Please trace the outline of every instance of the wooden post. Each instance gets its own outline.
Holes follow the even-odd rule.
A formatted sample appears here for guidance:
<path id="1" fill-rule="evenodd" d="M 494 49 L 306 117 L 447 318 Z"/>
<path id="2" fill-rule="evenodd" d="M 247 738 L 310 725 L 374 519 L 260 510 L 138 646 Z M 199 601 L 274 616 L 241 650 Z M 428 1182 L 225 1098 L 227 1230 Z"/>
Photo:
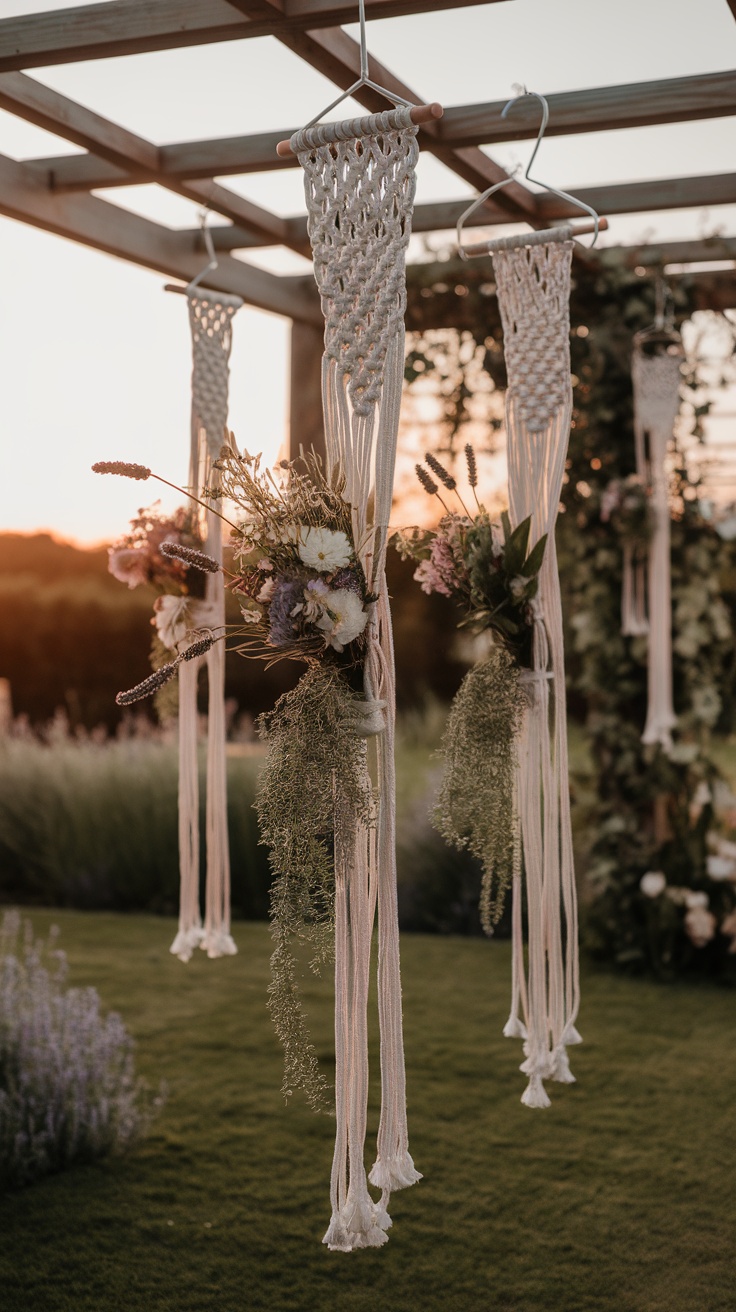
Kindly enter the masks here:
<path id="1" fill-rule="evenodd" d="M 321 458 L 325 459 L 325 446 L 321 388 L 321 372 L 324 333 L 323 326 L 293 321 L 291 333 L 289 443 L 289 458 L 298 457 L 300 445 L 306 450 L 311 447 Z"/>

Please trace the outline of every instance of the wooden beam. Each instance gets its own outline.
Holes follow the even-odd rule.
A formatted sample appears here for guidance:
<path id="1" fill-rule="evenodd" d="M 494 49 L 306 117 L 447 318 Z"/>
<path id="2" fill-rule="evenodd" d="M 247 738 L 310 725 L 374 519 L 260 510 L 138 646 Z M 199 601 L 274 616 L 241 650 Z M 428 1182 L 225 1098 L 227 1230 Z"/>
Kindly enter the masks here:
<path id="1" fill-rule="evenodd" d="M 22 73 L 0 74 L 0 107 L 88 149 L 108 160 L 117 168 L 132 165 L 140 181 L 157 182 L 167 189 L 223 215 L 273 244 L 289 244 L 289 231 L 283 219 L 213 182 L 187 182 L 161 175 L 159 171 L 159 150 L 154 145 Z M 38 181 L 50 188 L 54 185 L 49 172 L 43 175 L 36 166 L 35 173 Z"/>
<path id="2" fill-rule="evenodd" d="M 567 135 L 736 115 L 736 72 L 725 72 L 624 85 L 548 94 L 550 117 L 545 136 Z M 521 101 L 504 120 L 501 116 L 505 101 L 446 108 L 444 117 L 437 127 L 440 139 L 456 145 L 473 145 L 521 140 L 536 136 L 539 125 L 539 109 L 536 103 Z"/>
<path id="3" fill-rule="evenodd" d="M 573 194 L 603 215 L 612 215 L 685 208 L 697 208 L 736 203 L 736 173 L 666 179 L 579 189 Z M 539 199 L 539 212 L 545 220 L 580 216 L 580 210 L 550 195 L 542 194 Z"/>
<path id="4" fill-rule="evenodd" d="M 0 213 L 39 228 L 175 278 L 189 281 L 202 269 L 202 257 L 189 238 L 95 197 L 52 195 L 24 165 L 0 155 Z M 320 324 L 322 320 L 316 289 L 303 279 L 281 278 L 222 254 L 217 269 L 208 274 L 207 285 L 214 289 L 238 294 L 250 305 L 308 323 Z"/>
<path id="5" fill-rule="evenodd" d="M 728 72 L 548 95 L 551 114 L 546 136 L 552 136 L 736 115 L 736 73 Z M 158 170 L 164 174 L 189 179 L 264 171 L 298 165 L 295 157 L 275 157 L 275 144 L 293 134 L 294 127 L 276 132 L 172 144 L 158 148 Z M 524 139 L 536 130 L 536 108 L 523 102 L 505 120 L 501 117 L 504 101 L 447 108 L 434 135 L 439 141 L 457 147 Z M 51 157 L 30 161 L 38 170 L 53 176 L 53 186 L 59 190 L 83 190 L 124 185 L 140 180 L 140 171 L 120 169 L 93 155 Z M 426 146 L 427 134 L 422 134 L 422 143 Z"/>
<path id="6" fill-rule="evenodd" d="M 335 26 L 356 21 L 356 0 L 289 0 L 257 19 L 247 17 L 239 4 L 218 0 L 117 0 L 113 3 L 98 3 L 0 20 L 0 71 L 10 71 L 277 34 L 281 31 Z M 501 3 L 505 0 L 391 0 L 366 0 L 367 17 L 373 19 L 464 7 L 484 3 Z"/>
<path id="7" fill-rule="evenodd" d="M 301 445 L 306 450 L 312 449 L 324 459 L 326 455 L 322 398 L 322 361 L 324 346 L 324 327 L 296 322 L 292 326 L 290 356 L 290 391 L 289 456 L 292 460 L 298 456 Z"/>

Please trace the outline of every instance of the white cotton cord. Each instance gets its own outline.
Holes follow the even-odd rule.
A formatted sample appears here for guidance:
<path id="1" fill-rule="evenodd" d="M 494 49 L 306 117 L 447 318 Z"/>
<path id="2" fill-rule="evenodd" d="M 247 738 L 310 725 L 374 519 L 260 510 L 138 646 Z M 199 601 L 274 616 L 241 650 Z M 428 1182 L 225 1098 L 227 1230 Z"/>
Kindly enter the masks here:
<path id="1" fill-rule="evenodd" d="M 230 874 L 227 811 L 226 726 L 224 695 L 225 650 L 219 641 L 207 652 L 208 700 L 205 923 L 202 927 L 199 905 L 199 839 L 197 739 L 197 680 L 201 662 L 183 663 L 179 670 L 180 689 L 179 740 L 180 931 L 171 950 L 183 960 L 190 960 L 192 949 L 199 945 L 211 958 L 234 954 L 237 949 L 230 932 Z M 219 475 L 212 467 L 224 441 L 227 420 L 229 363 L 232 341 L 232 319 L 243 302 L 240 298 L 192 289 L 187 295 L 192 342 L 192 395 L 189 488 L 200 500 L 205 488 L 217 488 Z M 222 572 L 207 575 L 206 601 L 191 601 L 188 610 L 192 622 L 223 633 L 225 624 L 224 581 Z M 209 510 L 199 513 L 200 528 L 206 532 L 206 552 L 222 565 L 221 518 Z"/>
<path id="2" fill-rule="evenodd" d="M 669 493 L 666 465 L 667 453 L 679 407 L 679 392 L 681 377 L 681 360 L 679 355 L 659 354 L 650 356 L 637 348 L 632 358 L 632 378 L 634 393 L 634 420 L 637 472 L 650 488 L 653 526 L 649 547 L 648 576 L 649 609 L 648 706 L 642 743 L 659 744 L 666 753 L 672 746 L 672 730 L 677 722 L 673 703 L 671 630 L 672 626 Z"/>
<path id="3" fill-rule="evenodd" d="M 236 954 L 237 948 L 230 932 L 230 868 L 228 832 L 225 691 L 225 648 L 223 642 L 216 642 L 207 654 L 208 688 L 207 790 L 206 805 L 206 835 L 207 845 L 204 936 L 200 946 L 212 958 Z M 222 571 L 207 576 L 207 602 L 216 614 L 215 628 L 224 631 L 225 619 L 224 580 Z M 218 515 L 208 511 L 206 549 L 218 563 L 222 563 L 222 522 Z M 211 470 L 210 481 L 217 486 L 220 472 Z"/>
<path id="4" fill-rule="evenodd" d="M 509 1037 L 524 1037 L 525 1060 L 521 1068 L 530 1080 L 521 1102 L 536 1109 L 550 1105 L 543 1080 L 572 1081 L 564 1046 L 572 1034 L 579 1007 L 578 925 L 569 796 L 564 663 L 561 604 L 554 534 L 568 445 L 572 403 L 569 352 L 569 288 L 572 242 L 553 242 L 493 252 L 509 384 L 506 401 L 510 514 L 513 525 L 531 516 L 531 541 L 549 535 L 540 575 L 533 646 L 533 673 L 520 676 L 529 697 L 519 744 L 518 793 L 520 838 L 527 897 L 528 967 L 524 972 L 521 873 L 513 880 L 512 941 L 512 1008 L 504 1032 Z"/>
<path id="5" fill-rule="evenodd" d="M 369 736 L 375 754 L 378 791 L 376 830 L 354 852 L 339 877 L 336 931 L 336 1000 L 337 1134 L 331 1186 L 332 1218 L 323 1242 L 338 1252 L 387 1242 L 389 1192 L 418 1180 L 408 1147 L 396 884 L 394 739 L 395 679 L 385 568 L 404 362 L 405 254 L 409 239 L 418 152 L 415 126 L 408 126 L 408 111 L 391 112 L 355 123 L 307 129 L 291 141 L 304 170 L 310 239 L 325 321 L 322 387 L 328 471 L 343 475 L 345 499 L 351 504 L 355 545 L 369 586 L 379 599 L 369 620 L 365 666 L 366 720 L 355 731 Z M 369 1195 L 363 1164 L 368 1083 L 366 1010 L 370 947 L 376 910 L 378 914 L 378 995 L 381 1054 L 381 1109 L 375 1162 L 370 1179 L 382 1192 L 378 1204 Z"/>
<path id="6" fill-rule="evenodd" d="M 178 669 L 179 697 L 178 737 L 179 766 L 178 799 L 179 864 L 180 870 L 180 904 L 178 931 L 169 951 L 185 963 L 189 961 L 195 948 L 199 946 L 203 937 L 199 898 L 199 792 L 197 742 L 198 735 L 197 690 L 198 668 L 202 661 L 182 662 Z"/>
<path id="7" fill-rule="evenodd" d="M 646 583 L 646 573 L 640 550 L 630 541 L 626 541 L 623 546 L 622 600 L 621 605 L 621 631 L 624 636 L 642 636 L 649 633 L 649 625 L 647 614 Z"/>

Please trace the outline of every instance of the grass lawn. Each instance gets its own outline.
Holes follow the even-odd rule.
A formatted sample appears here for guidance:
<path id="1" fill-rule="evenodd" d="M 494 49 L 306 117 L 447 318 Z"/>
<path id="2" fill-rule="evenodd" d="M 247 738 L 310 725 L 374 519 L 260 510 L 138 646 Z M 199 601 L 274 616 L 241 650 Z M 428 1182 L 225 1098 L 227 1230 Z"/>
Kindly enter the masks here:
<path id="1" fill-rule="evenodd" d="M 240 956 L 213 963 L 200 956 L 186 967 L 167 954 L 173 923 L 152 918 L 59 912 L 32 916 L 39 933 L 59 922 L 74 984 L 96 984 L 106 1004 L 119 1010 L 138 1040 L 139 1069 L 153 1082 L 168 1081 L 169 1099 L 148 1140 L 131 1155 L 52 1177 L 0 1201 L 0 1308 L 9 1312 L 375 1312 L 733 1312 L 736 1188 L 734 1183 L 735 997 L 726 991 L 636 982 L 596 973 L 586 976 L 580 1026 L 586 1042 L 572 1053 L 577 1086 L 550 1086 L 554 1106 L 545 1112 L 522 1108 L 519 1045 L 501 1038 L 509 991 L 509 948 L 484 941 L 406 935 L 403 942 L 404 996 L 412 1152 L 426 1179 L 392 1200 L 394 1226 L 388 1246 L 351 1255 L 331 1254 L 319 1242 L 328 1222 L 332 1121 L 280 1100 L 280 1057 L 265 1007 L 270 941 L 266 925 L 236 924 Z M 308 1005 L 325 1062 L 331 1054 L 331 987 L 318 981 L 309 986 Z"/>

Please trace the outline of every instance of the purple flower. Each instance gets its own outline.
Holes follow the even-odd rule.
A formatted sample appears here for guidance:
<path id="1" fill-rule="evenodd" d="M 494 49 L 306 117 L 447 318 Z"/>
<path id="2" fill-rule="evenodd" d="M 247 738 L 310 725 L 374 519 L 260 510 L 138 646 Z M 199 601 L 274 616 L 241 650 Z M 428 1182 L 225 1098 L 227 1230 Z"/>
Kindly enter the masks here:
<path id="1" fill-rule="evenodd" d="M 304 601 L 304 580 L 283 574 L 276 581 L 269 608 L 269 641 L 272 646 L 288 646 L 299 635 L 299 615 L 293 615 L 294 608 Z"/>
<path id="2" fill-rule="evenodd" d="M 337 590 L 347 590 L 355 592 L 357 595 L 362 596 L 362 590 L 361 583 L 355 571 L 349 568 L 342 568 L 335 573 L 332 578 L 330 583 L 330 587 Z"/>
<path id="3" fill-rule="evenodd" d="M 429 594 L 434 591 L 449 597 L 459 588 L 458 567 L 450 544 L 447 538 L 438 534 L 432 542 L 430 559 L 421 562 L 413 578 L 421 584 L 422 590 Z"/>

